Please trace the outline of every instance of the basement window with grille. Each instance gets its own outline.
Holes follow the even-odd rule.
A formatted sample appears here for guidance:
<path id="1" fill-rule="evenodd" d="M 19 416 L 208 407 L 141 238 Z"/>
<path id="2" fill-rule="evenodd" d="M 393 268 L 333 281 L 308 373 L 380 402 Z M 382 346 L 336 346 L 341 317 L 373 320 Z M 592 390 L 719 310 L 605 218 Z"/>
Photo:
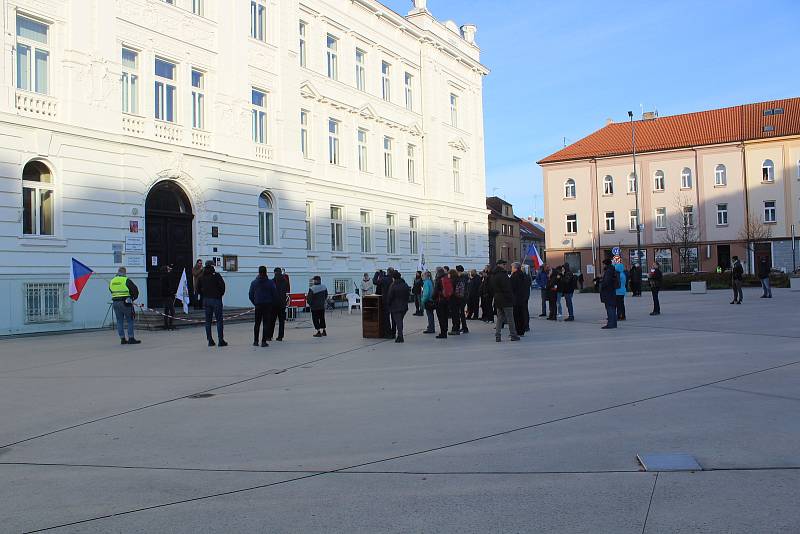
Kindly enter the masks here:
<path id="1" fill-rule="evenodd" d="M 25 324 L 60 322 L 71 321 L 71 308 L 67 293 L 67 283 L 36 283 L 25 283 L 23 288 L 24 297 Z"/>

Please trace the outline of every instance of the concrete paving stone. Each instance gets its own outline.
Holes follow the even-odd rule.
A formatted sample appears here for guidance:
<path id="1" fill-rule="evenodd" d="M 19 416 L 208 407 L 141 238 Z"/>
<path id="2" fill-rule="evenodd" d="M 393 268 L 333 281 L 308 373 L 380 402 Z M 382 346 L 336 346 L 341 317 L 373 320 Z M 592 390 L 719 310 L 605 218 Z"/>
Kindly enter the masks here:
<path id="1" fill-rule="evenodd" d="M 93 533 L 119 532 L 134 533 L 155 532 L 170 524 L 172 533 L 248 532 L 303 533 L 343 532 L 352 533 L 476 533 L 499 532 L 510 533 L 555 532 L 562 534 L 594 534 L 598 533 L 641 534 L 653 482 L 653 474 L 630 474 L 550 476 L 468 476 L 327 475 L 256 491 L 145 512 L 92 523 L 70 532 Z"/>

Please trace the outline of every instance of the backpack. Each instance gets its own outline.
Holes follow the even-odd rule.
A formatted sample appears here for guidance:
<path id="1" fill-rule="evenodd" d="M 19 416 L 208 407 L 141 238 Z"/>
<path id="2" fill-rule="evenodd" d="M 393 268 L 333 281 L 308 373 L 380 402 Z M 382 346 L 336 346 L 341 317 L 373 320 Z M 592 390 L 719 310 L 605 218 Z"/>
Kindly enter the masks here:
<path id="1" fill-rule="evenodd" d="M 441 279 L 442 285 L 442 298 L 446 299 L 450 299 L 453 294 L 453 286 L 452 281 L 446 276 Z"/>
<path id="2" fill-rule="evenodd" d="M 455 294 L 458 298 L 463 299 L 466 293 L 466 281 L 464 276 L 460 276 L 458 280 L 455 285 Z"/>

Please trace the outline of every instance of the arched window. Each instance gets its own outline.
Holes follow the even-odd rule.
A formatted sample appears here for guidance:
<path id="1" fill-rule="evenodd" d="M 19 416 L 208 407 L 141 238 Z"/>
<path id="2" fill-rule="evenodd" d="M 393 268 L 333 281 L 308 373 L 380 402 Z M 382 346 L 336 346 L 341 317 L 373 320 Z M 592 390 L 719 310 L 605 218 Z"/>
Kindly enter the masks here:
<path id="1" fill-rule="evenodd" d="M 614 183 L 612 175 L 605 175 L 603 183 L 603 187 L 604 195 L 613 195 L 614 191 Z"/>
<path id="2" fill-rule="evenodd" d="M 772 160 L 767 159 L 763 162 L 762 167 L 762 181 L 767 182 L 774 182 L 774 164 Z"/>
<path id="3" fill-rule="evenodd" d="M 726 167 L 722 164 L 718 164 L 715 168 L 715 186 L 727 186 L 727 178 Z"/>
<path id="4" fill-rule="evenodd" d="M 570 178 L 566 180 L 564 187 L 564 198 L 576 198 L 576 184 L 574 180 Z"/>
<path id="5" fill-rule="evenodd" d="M 657 170 L 654 174 L 654 191 L 665 191 L 665 173 L 661 170 Z"/>
<path id="6" fill-rule="evenodd" d="M 635 193 L 637 190 L 637 181 L 636 176 L 634 173 L 630 173 L 628 179 L 628 193 Z"/>
<path id="7" fill-rule="evenodd" d="M 681 177 L 681 189 L 692 189 L 692 170 L 687 167 L 682 170 Z"/>
<path id="8" fill-rule="evenodd" d="M 48 166 L 39 161 L 30 161 L 24 166 L 22 179 L 23 191 L 23 235 L 35 235 L 50 236 L 54 235 L 55 195 L 52 174 Z"/>
<path id="9" fill-rule="evenodd" d="M 274 236 L 275 232 L 275 227 L 274 223 L 275 219 L 274 202 L 272 195 L 267 190 L 259 195 L 259 243 L 263 246 L 272 246 L 275 242 Z"/>

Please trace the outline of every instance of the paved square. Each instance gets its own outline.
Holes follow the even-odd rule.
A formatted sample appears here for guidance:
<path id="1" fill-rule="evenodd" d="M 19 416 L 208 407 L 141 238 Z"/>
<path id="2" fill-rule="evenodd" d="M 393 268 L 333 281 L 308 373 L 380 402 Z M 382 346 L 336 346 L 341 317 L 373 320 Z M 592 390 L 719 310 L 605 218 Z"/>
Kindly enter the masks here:
<path id="1" fill-rule="evenodd" d="M 312 330 L 296 322 L 284 343 L 254 349 L 249 324 L 227 327 L 228 349 L 207 348 L 201 328 L 141 334 L 143 345 L 122 348 L 111 331 L 0 340 L 0 532 L 26 532 L 50 529 L 56 532 L 406 532 L 711 533 L 798 532 L 800 523 L 800 387 L 800 294 L 778 289 L 770 301 L 750 290 L 743 306 L 730 306 L 728 292 L 662 294 L 662 317 L 649 317 L 650 299 L 627 297 L 628 319 L 617 331 L 600 330 L 603 312 L 596 295 L 576 295 L 576 323 L 533 321 L 533 332 L 518 343 L 496 343 L 488 325 L 471 321 L 472 333 L 443 341 L 421 334 L 423 319 L 408 316 L 406 344 L 361 339 L 359 317 L 332 313 L 328 338 L 312 339 Z M 642 472 L 637 453 L 682 451 L 698 459 L 703 472 Z M 196 393 L 214 394 L 204 398 L 187 398 Z M 539 310 L 537 293 L 530 309 Z"/>

